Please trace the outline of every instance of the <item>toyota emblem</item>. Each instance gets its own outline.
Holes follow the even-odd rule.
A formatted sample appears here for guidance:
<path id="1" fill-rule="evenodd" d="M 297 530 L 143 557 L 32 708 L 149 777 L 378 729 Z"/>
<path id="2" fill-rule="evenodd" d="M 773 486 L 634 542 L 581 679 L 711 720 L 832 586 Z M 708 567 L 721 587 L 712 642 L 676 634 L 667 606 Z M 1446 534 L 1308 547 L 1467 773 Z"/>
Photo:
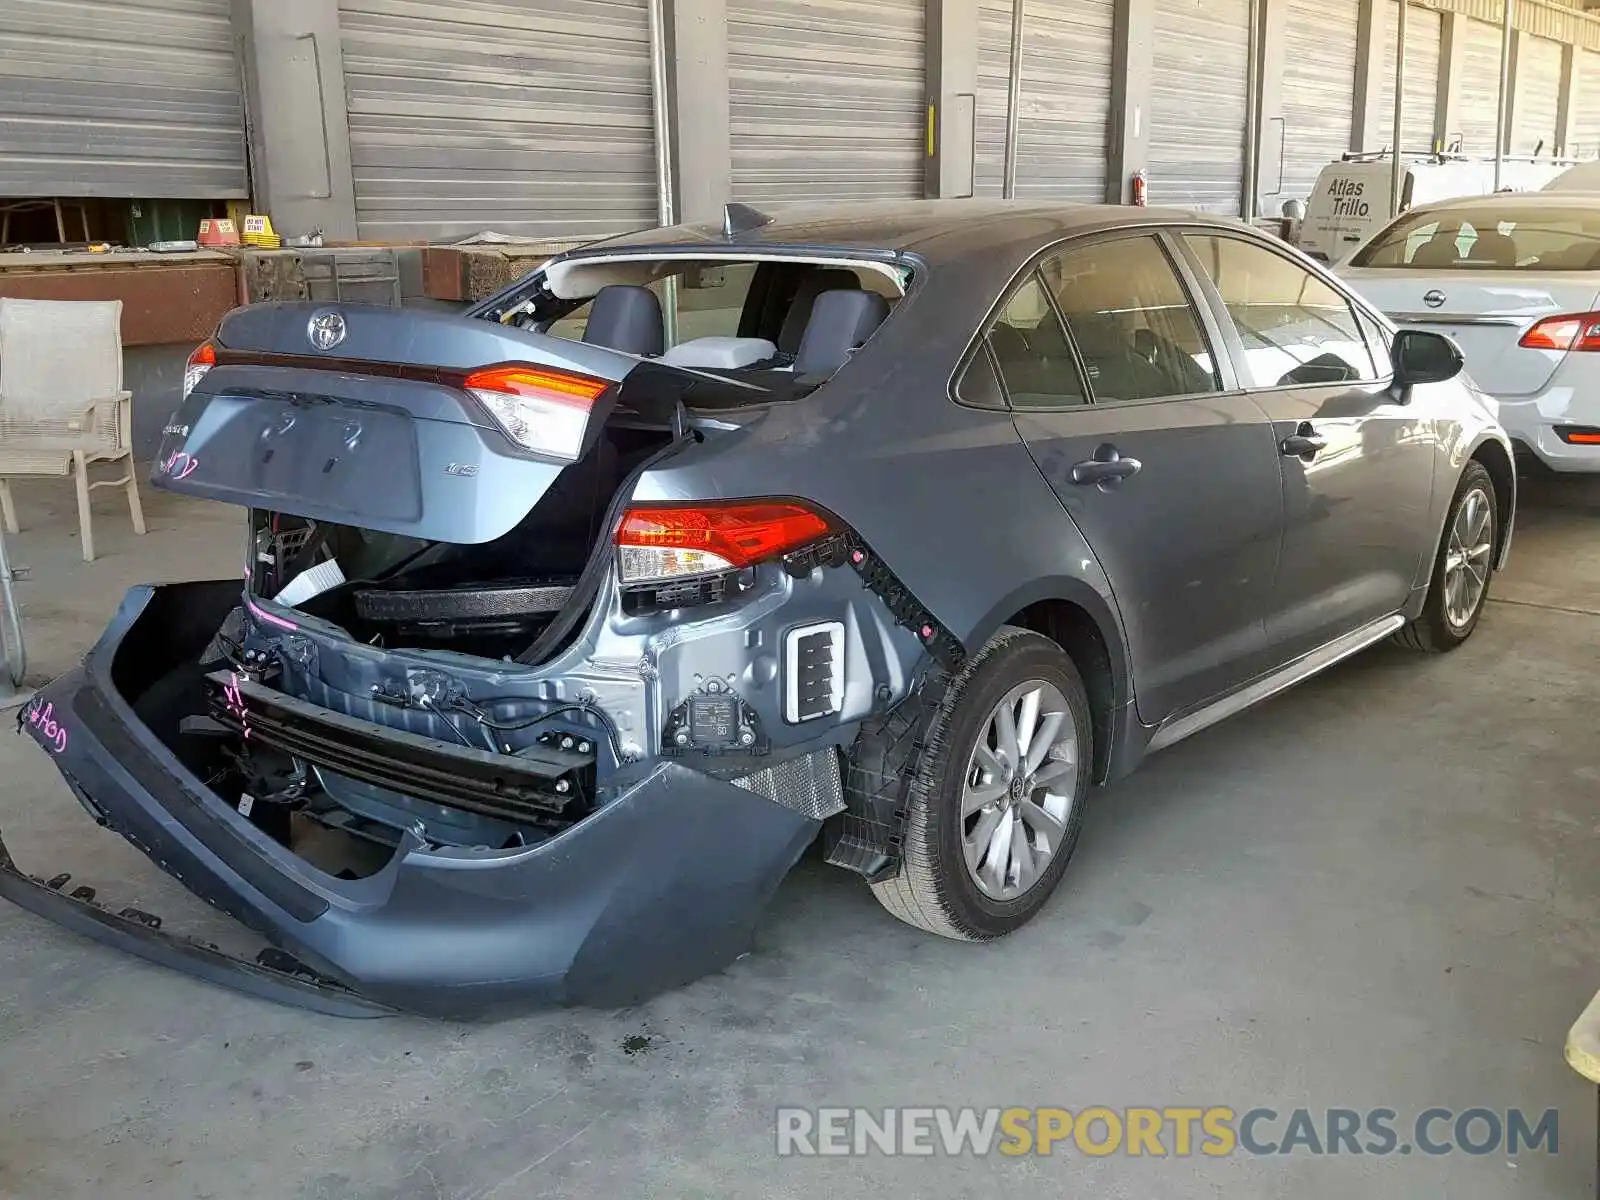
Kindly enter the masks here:
<path id="1" fill-rule="evenodd" d="M 307 333 L 311 346 L 320 351 L 330 350 L 342 343 L 347 335 L 346 321 L 339 312 L 325 311 L 314 314 L 308 324 Z"/>
<path id="2" fill-rule="evenodd" d="M 1430 307 L 1436 309 L 1442 306 L 1446 302 L 1446 297 L 1444 293 L 1437 289 L 1431 289 L 1423 297 L 1424 303 Z"/>

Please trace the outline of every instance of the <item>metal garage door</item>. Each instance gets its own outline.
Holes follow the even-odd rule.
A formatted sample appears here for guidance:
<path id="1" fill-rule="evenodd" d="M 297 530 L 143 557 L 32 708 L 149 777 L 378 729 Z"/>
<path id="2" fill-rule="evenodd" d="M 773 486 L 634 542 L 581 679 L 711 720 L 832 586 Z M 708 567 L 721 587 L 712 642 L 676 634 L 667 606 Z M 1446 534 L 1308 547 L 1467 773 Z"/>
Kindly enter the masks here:
<path id="1" fill-rule="evenodd" d="M 537 238 L 587 238 L 655 224 L 657 209 L 647 7 L 639 0 L 341 0 L 340 16 L 358 227 L 363 238 L 445 238 L 486 230 Z"/>
<path id="2" fill-rule="evenodd" d="M 1027 0 L 1023 16 L 1023 43 L 1015 193 L 1016 197 L 1102 203 L 1106 194 L 1106 147 L 1110 109 L 1113 0 Z M 981 0 L 979 11 L 979 79 L 977 143 L 977 195 L 1002 195 L 1013 6 L 1009 0 Z"/>
<path id="3" fill-rule="evenodd" d="M 1322 167 L 1350 150 L 1357 48 L 1357 5 L 1328 4 L 1326 0 L 1290 0 L 1286 11 L 1285 60 L 1281 100 L 1283 117 L 1280 198 L 1307 198 Z M 1261 168 L 1262 188 L 1270 188 L 1279 174 L 1275 164 L 1264 162 Z"/>
<path id="4" fill-rule="evenodd" d="M 1555 41 L 1524 34 L 1520 38 L 1517 56 L 1515 97 L 1509 153 L 1515 155 L 1552 154 L 1554 150 L 1562 72 L 1562 46 Z"/>
<path id="5" fill-rule="evenodd" d="M 1570 155 L 1589 157 L 1600 157 L 1600 52 L 1583 52 L 1578 68 L 1579 74 L 1580 99 L 1575 112 L 1575 125 L 1569 137 L 1566 152 Z"/>
<path id="6" fill-rule="evenodd" d="M 1150 202 L 1238 214 L 1241 208 L 1248 81 L 1250 0 L 1158 0 L 1155 22 L 1154 80 L 1150 119 Z"/>
<path id="7" fill-rule="evenodd" d="M 0 4 L 0 191 L 9 196 L 83 196 L 140 198 L 242 198 L 248 195 L 241 75 L 235 53 L 229 0 L 61 0 L 51 3 L 13 3 Z"/>
<path id="8" fill-rule="evenodd" d="M 729 0 L 727 11 L 729 46 L 731 165 L 734 197 L 754 204 L 917 198 L 923 197 L 926 150 L 924 3 L 920 0 Z"/>
<path id="9" fill-rule="evenodd" d="M 1457 26 L 1465 32 L 1460 99 L 1460 114 L 1453 129 L 1447 131 L 1449 138 L 1461 136 L 1463 153 L 1474 157 L 1493 156 L 1496 151 L 1496 136 L 1500 80 L 1501 28 L 1474 20 L 1464 19 Z"/>
<path id="10" fill-rule="evenodd" d="M 1421 153 L 1430 152 L 1434 141 L 1442 35 L 1442 15 L 1413 5 L 1408 12 L 1405 80 L 1403 90 L 1402 151 Z M 1390 2 L 1379 11 L 1385 21 L 1381 81 L 1374 108 L 1369 114 L 1369 132 L 1365 149 L 1373 150 L 1389 147 L 1393 141 L 1393 110 L 1397 53 L 1399 4 Z"/>

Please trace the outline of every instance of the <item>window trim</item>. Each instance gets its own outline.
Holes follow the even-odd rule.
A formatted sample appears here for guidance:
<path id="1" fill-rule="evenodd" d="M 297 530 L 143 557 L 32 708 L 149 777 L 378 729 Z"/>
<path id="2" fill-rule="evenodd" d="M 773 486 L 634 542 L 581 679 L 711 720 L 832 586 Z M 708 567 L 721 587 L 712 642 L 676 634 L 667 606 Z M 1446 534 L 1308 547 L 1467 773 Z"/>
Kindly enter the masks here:
<path id="1" fill-rule="evenodd" d="M 1335 277 L 1307 257 L 1303 259 L 1286 244 L 1281 248 L 1270 239 L 1236 230 L 1203 225 L 1183 225 L 1168 228 L 1174 242 L 1202 288 L 1214 319 L 1222 323 L 1229 356 L 1233 358 L 1240 391 L 1246 394 L 1270 392 L 1296 392 L 1344 386 L 1377 389 L 1392 386 L 1393 375 L 1384 376 L 1379 372 L 1360 319 L 1363 313 L 1371 314 L 1371 307 L 1360 301 Z M 1342 298 L 1350 312 L 1376 378 L 1339 383 L 1321 382 L 1258 385 L 1246 382 L 1248 363 L 1245 349 L 1219 288 L 1188 241 L 1189 236 L 1208 236 L 1228 239 L 1257 247 L 1313 276 Z M 1378 327 L 1394 334 L 1387 321 L 1377 321 Z"/>
<path id="2" fill-rule="evenodd" d="M 1149 221 L 1070 234 L 1036 250 L 1010 278 L 994 302 L 989 305 L 958 358 L 947 385 L 947 394 L 952 402 L 975 411 L 995 411 L 962 401 L 958 393 L 959 382 L 979 348 L 987 345 L 988 334 L 1017 290 L 1030 278 L 1037 278 L 1065 334 L 1079 371 L 1086 402 L 1078 405 L 1008 411 L 1047 414 L 1064 414 L 1097 407 L 1108 409 L 1201 400 L 1242 393 L 1233 352 L 1222 341 L 1223 328 L 1219 325 L 1209 297 L 1196 278 L 1180 239 L 1172 239 L 1172 230 L 1190 227 L 1179 223 Z M 1133 400 L 1102 400 L 1096 396 L 1084 369 L 1082 353 L 1050 290 L 1039 275 L 1041 262 L 1060 253 L 1137 237 L 1152 238 L 1163 251 L 1192 311 L 1196 314 L 1214 362 L 1220 387 L 1216 390 Z M 1003 375 L 995 365 L 995 373 L 1010 401 Z M 1226 227 L 1200 225 L 1194 227 L 1227 232 Z"/>

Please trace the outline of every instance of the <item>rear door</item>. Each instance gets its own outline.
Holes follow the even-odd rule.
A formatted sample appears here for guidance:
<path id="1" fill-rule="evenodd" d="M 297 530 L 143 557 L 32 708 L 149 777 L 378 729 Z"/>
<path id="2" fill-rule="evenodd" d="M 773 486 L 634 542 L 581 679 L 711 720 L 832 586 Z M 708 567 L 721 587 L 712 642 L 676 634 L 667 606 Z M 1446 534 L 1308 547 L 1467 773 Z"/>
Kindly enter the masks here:
<path id="1" fill-rule="evenodd" d="M 1110 579 L 1130 643 L 1140 718 L 1153 724 L 1236 687 L 1260 669 L 1264 643 L 1263 617 L 1270 599 L 1278 548 L 1282 498 L 1274 442 L 1267 418 L 1249 397 L 1229 391 L 1231 367 L 1218 361 L 1207 326 L 1161 239 L 1146 233 L 1093 239 L 1047 255 L 1010 296 L 986 343 L 1013 410 L 1016 427 L 1057 496 L 1089 542 Z"/>
<path id="2" fill-rule="evenodd" d="M 1245 387 L 1270 416 L 1284 490 L 1282 547 L 1266 633 L 1274 661 L 1281 664 L 1403 608 L 1433 549 L 1430 517 L 1436 442 L 1430 417 L 1391 391 L 1392 366 L 1376 361 L 1353 304 L 1329 282 L 1263 240 L 1213 229 L 1190 231 L 1181 238 L 1197 269 L 1204 272 L 1227 320 L 1225 335 Z"/>

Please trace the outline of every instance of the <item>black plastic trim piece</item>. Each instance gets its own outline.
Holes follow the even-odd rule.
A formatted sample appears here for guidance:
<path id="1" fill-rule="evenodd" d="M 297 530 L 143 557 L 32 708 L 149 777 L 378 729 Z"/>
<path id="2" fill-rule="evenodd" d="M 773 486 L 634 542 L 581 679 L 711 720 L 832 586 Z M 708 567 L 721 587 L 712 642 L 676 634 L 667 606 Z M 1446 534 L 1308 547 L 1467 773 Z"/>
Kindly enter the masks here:
<path id="1" fill-rule="evenodd" d="M 95 902 L 93 889 L 81 886 L 68 895 L 63 891 L 70 877 L 62 873 L 44 881 L 20 871 L 0 834 L 0 897 L 42 918 L 98 942 L 247 995 L 336 1017 L 373 1018 L 395 1015 L 395 1010 L 319 973 L 281 950 L 267 949 L 253 962 L 227 954 L 212 944 L 162 931 L 160 918 L 130 907 L 116 912 Z"/>

